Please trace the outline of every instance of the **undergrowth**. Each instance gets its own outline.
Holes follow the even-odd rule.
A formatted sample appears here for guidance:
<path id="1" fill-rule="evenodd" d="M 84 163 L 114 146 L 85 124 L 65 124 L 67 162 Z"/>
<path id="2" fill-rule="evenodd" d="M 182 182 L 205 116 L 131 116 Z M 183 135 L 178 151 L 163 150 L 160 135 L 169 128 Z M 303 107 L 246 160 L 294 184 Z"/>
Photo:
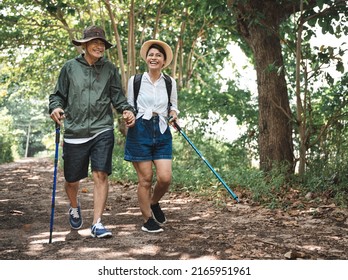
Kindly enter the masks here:
<path id="1" fill-rule="evenodd" d="M 213 201 L 216 205 L 223 206 L 232 198 L 223 185 L 204 161 L 207 161 L 232 191 L 248 195 L 253 202 L 271 208 L 281 208 L 286 209 L 293 206 L 302 207 L 300 200 L 304 200 L 307 193 L 313 193 L 312 197 L 318 201 L 329 200 L 341 207 L 347 207 L 348 199 L 347 176 L 340 175 L 338 180 L 327 167 L 324 172 L 310 170 L 301 179 L 298 175 L 284 176 L 287 172 L 282 168 L 276 168 L 266 174 L 258 169 L 250 167 L 244 150 L 230 144 L 223 145 L 212 142 L 202 140 L 201 135 L 191 136 L 193 143 L 198 143 L 197 148 L 205 158 L 203 160 L 184 139 L 176 134 L 173 138 L 173 178 L 170 191 L 197 195 Z M 115 135 L 117 143 L 115 146 L 113 160 L 113 172 L 111 180 L 127 183 L 137 183 L 136 173 L 131 163 L 124 160 L 124 137 Z"/>

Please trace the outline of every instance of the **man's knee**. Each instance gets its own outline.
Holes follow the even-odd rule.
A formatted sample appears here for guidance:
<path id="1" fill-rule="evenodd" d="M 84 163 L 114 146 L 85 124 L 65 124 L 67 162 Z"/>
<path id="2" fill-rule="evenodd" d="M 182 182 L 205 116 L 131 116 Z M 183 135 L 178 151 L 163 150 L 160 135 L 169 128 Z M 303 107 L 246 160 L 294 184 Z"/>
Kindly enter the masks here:
<path id="1" fill-rule="evenodd" d="M 92 172 L 94 180 L 97 180 L 99 182 L 104 182 L 108 180 L 108 174 L 106 172 L 100 171 L 94 171 Z"/>
<path id="2" fill-rule="evenodd" d="M 78 187 L 79 185 L 79 181 L 71 182 L 65 181 L 65 187 L 68 188 Z"/>

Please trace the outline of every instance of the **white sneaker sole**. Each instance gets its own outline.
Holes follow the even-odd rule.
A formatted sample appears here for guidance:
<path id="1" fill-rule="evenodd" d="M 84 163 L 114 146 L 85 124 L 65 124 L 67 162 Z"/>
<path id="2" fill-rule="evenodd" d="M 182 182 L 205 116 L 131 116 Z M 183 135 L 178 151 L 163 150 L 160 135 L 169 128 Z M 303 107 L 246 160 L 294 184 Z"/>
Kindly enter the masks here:
<path id="1" fill-rule="evenodd" d="M 152 233 L 157 233 L 165 231 L 161 228 L 157 230 L 150 230 L 143 226 L 141 227 L 142 231 Z"/>
<path id="2" fill-rule="evenodd" d="M 69 221 L 70 227 L 74 230 L 82 229 L 81 228 L 83 225 L 83 221 L 79 227 L 73 227 Z"/>
<path id="3" fill-rule="evenodd" d="M 106 232 L 106 233 L 99 235 L 98 236 L 92 233 L 91 234 L 92 237 L 95 238 L 101 238 L 112 237 L 112 233 L 110 232 Z"/>

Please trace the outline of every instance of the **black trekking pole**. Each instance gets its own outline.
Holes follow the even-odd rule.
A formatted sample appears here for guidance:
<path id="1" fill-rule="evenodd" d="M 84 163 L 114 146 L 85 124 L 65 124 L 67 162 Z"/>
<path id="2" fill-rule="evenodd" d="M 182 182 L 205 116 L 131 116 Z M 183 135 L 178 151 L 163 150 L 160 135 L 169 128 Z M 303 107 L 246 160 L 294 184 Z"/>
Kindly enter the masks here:
<path id="1" fill-rule="evenodd" d="M 49 243 L 52 243 L 52 236 L 53 228 L 54 216 L 55 204 L 56 184 L 57 179 L 58 159 L 58 155 L 60 136 L 60 126 L 56 121 L 55 125 L 56 131 L 55 145 L 56 143 L 55 150 L 54 169 L 54 174 L 52 192 L 52 196 L 51 211 L 50 226 L 50 230 Z"/>
<path id="2" fill-rule="evenodd" d="M 204 157 L 201 153 L 195 146 L 187 136 L 182 130 L 180 126 L 174 121 L 171 122 L 169 117 L 169 122 L 175 127 L 186 140 L 196 152 L 205 163 L 210 169 L 218 179 L 233 198 L 238 202 L 239 202 L 238 196 L 231 190 L 225 182 L 215 170 L 211 165 Z"/>

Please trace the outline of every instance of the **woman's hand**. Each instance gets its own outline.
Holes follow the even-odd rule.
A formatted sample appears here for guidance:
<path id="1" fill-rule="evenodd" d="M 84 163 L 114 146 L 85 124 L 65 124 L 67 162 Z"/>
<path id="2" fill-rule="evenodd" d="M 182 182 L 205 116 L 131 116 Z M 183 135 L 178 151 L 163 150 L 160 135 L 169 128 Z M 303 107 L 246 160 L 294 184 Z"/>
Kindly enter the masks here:
<path id="1" fill-rule="evenodd" d="M 175 128 L 176 128 L 174 124 L 176 122 L 178 122 L 178 117 L 176 111 L 172 110 L 173 111 L 170 111 L 168 120 L 169 124 L 170 124 Z"/>

